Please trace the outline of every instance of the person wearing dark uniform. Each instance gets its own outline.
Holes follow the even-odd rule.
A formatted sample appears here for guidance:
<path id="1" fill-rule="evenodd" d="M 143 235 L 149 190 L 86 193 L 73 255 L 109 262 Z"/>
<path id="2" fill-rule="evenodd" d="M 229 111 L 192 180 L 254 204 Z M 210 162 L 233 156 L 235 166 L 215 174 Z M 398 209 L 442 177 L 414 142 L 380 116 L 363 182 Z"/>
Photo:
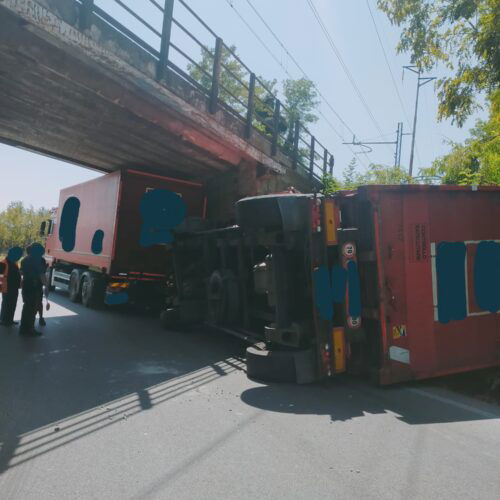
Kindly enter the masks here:
<path id="1" fill-rule="evenodd" d="M 0 313 L 0 325 L 6 326 L 10 326 L 18 323 L 13 320 L 17 303 L 19 290 L 21 283 L 21 276 L 17 262 L 21 257 L 23 252 L 20 247 L 14 247 L 9 250 L 7 258 L 0 262 L 0 290 L 2 294 L 2 303 Z"/>
<path id="2" fill-rule="evenodd" d="M 44 277 L 44 270 L 41 264 L 41 259 L 44 252 L 42 245 L 35 243 L 27 248 L 27 252 L 28 256 L 23 259 L 21 266 L 21 270 L 23 279 L 22 286 L 23 308 L 19 333 L 23 335 L 38 336 L 43 334 L 34 328 L 35 319 L 40 300 L 40 294 L 43 289 Z"/>
<path id="3" fill-rule="evenodd" d="M 46 322 L 43 316 L 43 295 L 44 297 L 43 285 L 39 290 L 39 300 L 37 310 L 37 312 L 39 316 L 39 325 L 42 326 L 46 326 Z M 43 271 L 44 275 L 45 275 L 47 268 L 47 264 L 44 258 L 42 256 L 41 260 L 41 264 Z M 45 289 L 45 296 L 48 297 L 47 286 Z"/>

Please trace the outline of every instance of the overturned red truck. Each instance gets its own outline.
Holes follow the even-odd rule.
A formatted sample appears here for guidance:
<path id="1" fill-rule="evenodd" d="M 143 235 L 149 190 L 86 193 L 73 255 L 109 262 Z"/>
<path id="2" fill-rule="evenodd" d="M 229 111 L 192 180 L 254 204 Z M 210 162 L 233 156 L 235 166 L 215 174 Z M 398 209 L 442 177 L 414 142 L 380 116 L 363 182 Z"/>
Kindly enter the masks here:
<path id="1" fill-rule="evenodd" d="M 239 336 L 252 344 L 247 350 L 247 375 L 263 380 L 309 382 L 346 372 L 370 374 L 378 383 L 387 384 L 500 365 L 500 187 L 402 186 L 366 186 L 332 195 L 287 193 L 244 198 L 236 203 L 236 223 L 220 227 L 206 218 L 206 199 L 202 185 L 128 170 L 112 174 L 62 191 L 57 217 L 48 226 L 47 255 L 52 259 L 49 274 L 52 285 L 68 288 L 72 300 L 82 300 L 87 306 L 140 301 L 163 305 L 162 322 L 167 328 L 179 330 L 187 325 L 201 324 Z M 60 230 L 69 219 L 71 231 Z"/>
<path id="2" fill-rule="evenodd" d="M 237 203 L 237 225 L 219 229 L 177 234 L 174 245 L 176 290 L 170 306 L 162 315 L 165 325 L 202 322 L 240 336 L 255 343 L 247 351 L 247 371 L 250 376 L 264 380 L 309 382 L 345 372 L 366 373 L 382 384 L 425 378 L 492 366 L 500 364 L 500 187 L 405 186 L 366 186 L 324 197 L 318 194 L 285 194 L 245 198 Z"/>

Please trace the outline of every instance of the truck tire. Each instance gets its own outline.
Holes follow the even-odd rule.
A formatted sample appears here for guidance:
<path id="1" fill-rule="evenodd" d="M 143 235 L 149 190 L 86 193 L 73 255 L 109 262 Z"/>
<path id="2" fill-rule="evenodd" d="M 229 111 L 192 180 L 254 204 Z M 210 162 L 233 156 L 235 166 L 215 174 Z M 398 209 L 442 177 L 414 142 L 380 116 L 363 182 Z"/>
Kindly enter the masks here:
<path id="1" fill-rule="evenodd" d="M 104 302 L 104 282 L 100 276 L 91 272 L 84 272 L 81 281 L 81 292 L 82 302 L 85 307 L 92 308 L 97 308 L 102 306 Z"/>
<path id="2" fill-rule="evenodd" d="M 284 382 L 295 383 L 297 379 L 296 374 L 294 351 L 271 351 L 264 348 L 257 344 L 246 349 L 246 358 L 247 374 L 248 378 L 266 382 Z"/>
<path id="3" fill-rule="evenodd" d="M 288 231 L 296 231 L 304 229 L 308 227 L 311 195 L 301 194 L 282 194 L 280 195 L 265 195 L 245 198 L 240 200 L 236 203 L 236 216 L 238 225 L 244 229 L 268 229 Z"/>
<path id="4" fill-rule="evenodd" d="M 77 303 L 81 301 L 81 287 L 80 270 L 75 269 L 70 273 L 69 288 L 68 287 L 69 294 L 69 298 L 71 302 Z"/>

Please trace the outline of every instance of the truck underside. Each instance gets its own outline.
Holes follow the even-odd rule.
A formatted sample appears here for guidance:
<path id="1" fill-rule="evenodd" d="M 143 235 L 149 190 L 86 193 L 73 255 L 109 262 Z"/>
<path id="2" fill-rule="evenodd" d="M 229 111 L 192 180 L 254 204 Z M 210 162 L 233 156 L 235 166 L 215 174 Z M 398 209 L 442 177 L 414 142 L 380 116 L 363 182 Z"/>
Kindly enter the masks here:
<path id="1" fill-rule="evenodd" d="M 339 245 L 325 246 L 322 233 L 313 231 L 315 208 L 319 199 L 312 195 L 276 195 L 244 199 L 237 203 L 238 226 L 188 233 L 177 233 L 174 248 L 174 268 L 175 286 L 167 309 L 162 316 L 164 327 L 201 323 L 235 334 L 255 344 L 247 352 L 247 369 L 250 376 L 270 380 L 309 382 L 346 369 L 359 370 L 364 362 L 365 349 L 353 345 L 364 341 L 364 336 L 359 328 L 346 328 L 346 307 L 342 297 L 335 306 L 334 321 L 324 325 L 318 317 L 315 302 L 314 270 L 320 263 L 334 267 L 340 263 Z M 339 227 L 338 234 L 345 240 L 353 241 L 354 231 L 343 231 Z M 350 336 L 351 353 L 346 367 L 346 333 Z M 332 329 L 337 329 L 339 334 L 332 338 Z"/>

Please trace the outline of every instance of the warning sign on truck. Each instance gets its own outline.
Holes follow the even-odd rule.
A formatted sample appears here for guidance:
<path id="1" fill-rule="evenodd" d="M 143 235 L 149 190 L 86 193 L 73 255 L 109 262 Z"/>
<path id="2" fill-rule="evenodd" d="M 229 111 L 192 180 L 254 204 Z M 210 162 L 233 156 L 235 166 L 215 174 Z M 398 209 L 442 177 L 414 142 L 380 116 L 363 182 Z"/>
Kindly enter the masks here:
<path id="1" fill-rule="evenodd" d="M 394 325 L 392 329 L 392 335 L 393 339 L 397 339 L 401 337 L 405 337 L 406 335 L 406 325 Z"/>

